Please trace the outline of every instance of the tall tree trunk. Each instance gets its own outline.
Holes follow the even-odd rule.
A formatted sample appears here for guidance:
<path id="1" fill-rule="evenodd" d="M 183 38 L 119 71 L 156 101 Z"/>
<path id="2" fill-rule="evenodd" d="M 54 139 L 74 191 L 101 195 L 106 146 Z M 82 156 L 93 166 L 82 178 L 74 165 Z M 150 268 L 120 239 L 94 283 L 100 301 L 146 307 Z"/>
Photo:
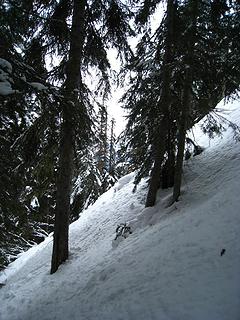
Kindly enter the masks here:
<path id="1" fill-rule="evenodd" d="M 176 164 L 174 181 L 173 196 L 172 203 L 178 201 L 180 194 L 182 178 L 182 173 L 184 153 L 186 136 L 187 124 L 189 113 L 191 101 L 191 93 L 193 77 L 193 65 L 194 45 L 196 30 L 196 22 L 197 16 L 198 0 L 189 0 L 190 18 L 190 34 L 188 40 L 187 50 L 185 64 L 186 68 L 185 75 L 185 80 L 183 93 L 182 112 L 180 119 L 179 131 L 178 146 L 177 159 Z"/>
<path id="2" fill-rule="evenodd" d="M 174 180 L 173 197 L 173 202 L 177 201 L 180 195 L 181 184 L 182 178 L 182 172 L 184 153 L 186 136 L 187 122 L 188 117 L 191 98 L 191 88 L 192 80 L 190 68 L 187 68 L 186 72 L 185 81 L 184 95 L 183 99 L 182 114 L 181 116 L 179 129 L 178 144 L 177 158 L 176 163 Z"/>
<path id="3" fill-rule="evenodd" d="M 53 248 L 51 268 L 51 273 L 56 272 L 60 264 L 68 258 L 69 250 L 68 246 L 69 228 L 70 197 L 71 193 L 71 185 L 73 162 L 74 132 L 74 110 L 71 102 L 76 102 L 76 93 L 74 93 L 74 89 L 79 88 L 81 78 L 80 77 L 80 72 L 84 40 L 85 10 L 85 0 L 74 0 L 73 7 L 73 11 L 71 35 L 68 66 L 67 66 L 65 88 L 64 94 L 65 102 L 62 106 L 62 119 L 59 155 L 59 164 L 57 184 L 57 192 L 55 216 L 54 233 Z"/>
<path id="4" fill-rule="evenodd" d="M 165 116 L 163 120 L 160 124 L 160 126 L 156 136 L 156 139 L 154 144 L 155 148 L 154 153 L 154 164 L 152 169 L 151 174 L 148 192 L 146 202 L 146 207 L 151 207 L 155 205 L 157 192 L 160 186 L 161 174 L 161 168 L 164 157 L 164 155 L 166 148 L 166 141 L 167 129 L 166 122 L 165 120 L 164 122 Z"/>
<path id="5" fill-rule="evenodd" d="M 114 176 L 115 166 L 115 144 L 114 129 L 115 125 L 115 121 L 112 117 L 111 122 L 111 128 L 110 139 L 109 156 L 109 167 L 108 171 L 110 175 Z"/>
<path id="6" fill-rule="evenodd" d="M 167 143 L 166 151 L 167 153 L 167 159 L 162 168 L 162 175 L 161 173 L 162 178 L 161 185 L 162 189 L 168 188 L 173 186 L 174 185 L 174 181 L 175 161 L 175 135 L 176 137 L 175 129 L 173 125 L 173 120 L 171 117 L 169 120 L 168 132 Z"/>
<path id="7" fill-rule="evenodd" d="M 155 205 L 157 191 L 160 186 L 160 179 L 162 163 L 164 158 L 164 154 L 166 149 L 166 138 L 168 130 L 167 131 L 168 116 L 171 100 L 169 88 L 170 88 L 170 67 L 169 65 L 172 60 L 172 50 L 173 34 L 174 0 L 168 0 L 167 9 L 167 19 L 166 23 L 167 27 L 167 32 L 165 44 L 165 51 L 163 61 L 163 70 L 162 91 L 159 106 L 159 114 L 156 116 L 163 119 L 159 121 L 158 127 L 155 134 L 155 141 L 153 142 L 154 152 L 154 164 L 151 173 L 148 192 L 145 206 L 150 207 Z"/>

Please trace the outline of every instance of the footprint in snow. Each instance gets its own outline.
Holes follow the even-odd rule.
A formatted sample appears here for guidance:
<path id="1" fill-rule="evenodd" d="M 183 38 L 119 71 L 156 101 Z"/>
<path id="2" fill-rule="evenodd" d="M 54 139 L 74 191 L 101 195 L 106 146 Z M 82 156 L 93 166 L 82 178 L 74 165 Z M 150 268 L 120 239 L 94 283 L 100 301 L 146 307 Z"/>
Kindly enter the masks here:
<path id="1" fill-rule="evenodd" d="M 109 268 L 105 270 L 102 270 L 100 273 L 99 279 L 100 281 L 104 281 L 108 280 L 113 272 L 115 272 L 115 268 L 111 267 L 113 268 Z"/>

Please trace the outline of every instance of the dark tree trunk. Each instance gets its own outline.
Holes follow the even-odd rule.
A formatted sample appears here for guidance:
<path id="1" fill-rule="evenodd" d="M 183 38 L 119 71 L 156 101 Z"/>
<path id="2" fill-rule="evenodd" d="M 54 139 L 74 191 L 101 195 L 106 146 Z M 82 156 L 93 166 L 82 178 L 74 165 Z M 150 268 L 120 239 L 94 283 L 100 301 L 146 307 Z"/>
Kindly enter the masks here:
<path id="1" fill-rule="evenodd" d="M 191 92 L 193 77 L 193 69 L 192 71 L 193 66 L 194 44 L 195 37 L 196 31 L 196 20 L 197 16 L 198 0 L 192 0 L 189 2 L 190 14 L 190 33 L 188 36 L 187 50 L 185 64 L 186 68 L 185 75 L 185 80 L 183 92 L 182 113 L 180 119 L 177 158 L 175 172 L 173 194 L 173 202 L 177 202 L 180 195 L 182 177 L 182 173 L 184 153 L 187 125 L 188 118 L 191 101 Z"/>
<path id="2" fill-rule="evenodd" d="M 158 127 L 155 134 L 155 139 L 153 143 L 154 153 L 154 163 L 150 178 L 149 187 L 147 198 L 145 206 L 150 207 L 155 205 L 157 191 L 160 187 L 161 173 L 162 163 L 164 158 L 164 154 L 166 149 L 166 139 L 168 131 L 168 120 L 169 110 L 171 102 L 170 91 L 169 92 L 170 84 L 170 64 L 172 60 L 172 52 L 173 30 L 174 4 L 174 0 L 168 0 L 167 9 L 167 32 L 165 44 L 165 50 L 163 62 L 163 70 L 162 91 L 160 100 L 159 105 L 159 114 L 156 116 L 163 119 L 159 121 Z"/>
<path id="3" fill-rule="evenodd" d="M 113 176 L 114 176 L 115 158 L 114 146 L 115 142 L 114 133 L 115 120 L 113 118 L 111 121 L 111 131 L 110 140 L 109 157 L 109 174 Z"/>
<path id="4" fill-rule="evenodd" d="M 56 207 L 54 229 L 54 234 L 53 251 L 52 258 L 51 273 L 54 273 L 58 268 L 61 263 L 65 261 L 68 257 L 68 238 L 69 220 L 70 204 L 71 182 L 72 171 L 73 155 L 73 128 L 70 121 L 63 120 L 62 128 L 60 146 L 59 170 L 58 173 L 57 188 Z"/>
<path id="5" fill-rule="evenodd" d="M 191 92 L 191 83 L 192 85 L 191 77 L 191 73 L 189 67 L 186 71 L 185 83 L 182 113 L 180 121 L 178 140 L 178 145 L 177 158 L 175 170 L 174 184 L 173 193 L 173 202 L 177 201 L 180 195 L 180 191 L 182 178 L 182 171 L 184 154 L 185 144 L 186 134 L 187 124 L 187 120 L 189 112 Z"/>
<path id="6" fill-rule="evenodd" d="M 72 104 L 66 101 L 76 102 L 76 93 L 74 93 L 74 89 L 79 87 L 81 79 L 80 74 L 84 37 L 84 28 L 85 0 L 75 0 L 73 6 L 73 13 L 69 59 L 66 74 L 66 79 L 64 95 L 65 97 L 65 103 L 62 107 L 62 120 L 59 156 L 59 164 L 57 184 L 57 192 L 55 218 L 54 231 L 53 251 L 52 256 L 51 273 L 56 272 L 60 264 L 68 258 L 69 250 L 68 246 L 69 228 L 70 197 L 71 193 L 71 185 L 73 162 L 74 132 L 74 111 Z"/>
<path id="7" fill-rule="evenodd" d="M 161 171 L 162 163 L 164 158 L 164 154 L 166 149 L 166 140 L 167 128 L 165 120 L 164 122 L 165 117 L 162 122 L 156 137 L 154 155 L 154 165 L 151 174 L 148 192 L 146 202 L 146 207 L 151 207 L 155 205 L 156 200 L 157 190 L 159 189 L 161 180 Z"/>
<path id="8" fill-rule="evenodd" d="M 172 118 L 171 120 L 171 126 L 169 122 L 168 131 L 167 146 L 166 150 L 167 154 L 167 159 L 163 167 L 162 168 L 162 178 L 161 185 L 162 189 L 168 188 L 173 186 L 174 184 L 175 161 L 175 138 L 176 134 L 174 126 L 172 124 Z"/>

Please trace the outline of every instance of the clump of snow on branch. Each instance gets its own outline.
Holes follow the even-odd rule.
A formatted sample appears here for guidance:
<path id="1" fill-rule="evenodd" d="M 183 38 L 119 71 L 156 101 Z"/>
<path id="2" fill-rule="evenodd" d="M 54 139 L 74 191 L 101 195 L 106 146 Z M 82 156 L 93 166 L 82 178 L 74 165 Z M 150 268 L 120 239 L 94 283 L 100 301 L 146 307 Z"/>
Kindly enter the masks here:
<path id="1" fill-rule="evenodd" d="M 36 82 L 30 82 L 29 84 L 34 88 L 40 91 L 45 90 L 49 89 L 44 85 L 42 83 Z"/>
<path id="2" fill-rule="evenodd" d="M 16 92 L 16 90 L 13 90 L 11 85 L 12 79 L 11 80 L 10 75 L 12 72 L 12 66 L 7 60 L 0 58 L 0 95 L 2 95 L 4 96 L 12 94 Z"/>

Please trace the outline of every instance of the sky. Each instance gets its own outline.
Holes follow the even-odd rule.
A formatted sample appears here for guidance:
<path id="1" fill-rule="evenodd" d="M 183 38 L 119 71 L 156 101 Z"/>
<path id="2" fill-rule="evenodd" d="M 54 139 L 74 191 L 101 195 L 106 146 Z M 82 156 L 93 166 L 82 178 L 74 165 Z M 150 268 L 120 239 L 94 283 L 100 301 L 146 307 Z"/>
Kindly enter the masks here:
<path id="1" fill-rule="evenodd" d="M 113 118 L 114 118 L 116 122 L 115 125 L 115 132 L 116 136 L 119 136 L 120 134 L 124 129 L 126 125 L 126 113 L 119 103 L 119 100 L 122 96 L 124 92 L 124 88 L 117 87 L 119 88 L 113 88 L 112 91 L 111 97 L 110 97 L 108 102 L 107 103 L 107 109 L 109 116 L 109 120 Z M 121 63 L 119 59 L 117 58 L 117 54 L 116 50 L 112 49 L 111 48 L 108 52 L 108 57 L 109 61 L 113 68 L 116 72 L 119 72 L 121 67 Z"/>

